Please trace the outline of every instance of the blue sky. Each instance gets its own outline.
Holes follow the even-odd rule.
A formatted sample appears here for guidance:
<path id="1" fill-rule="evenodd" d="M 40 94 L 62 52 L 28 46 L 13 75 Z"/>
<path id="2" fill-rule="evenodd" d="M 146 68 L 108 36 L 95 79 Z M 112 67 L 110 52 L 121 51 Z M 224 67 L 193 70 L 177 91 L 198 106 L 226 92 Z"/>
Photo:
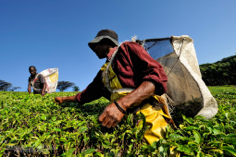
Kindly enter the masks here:
<path id="1" fill-rule="evenodd" d="M 184 35 L 188 35 L 193 39 L 199 64 L 215 62 L 229 56 L 236 54 L 236 17 L 236 0 L 208 0 L 206 1 L 200 0 L 124 0 L 0 0 L 0 54 L 1 58 L 0 65 L 0 79 L 11 83 L 16 87 L 21 87 L 20 91 L 26 91 L 29 74 L 28 67 L 34 64 L 39 72 L 45 69 L 55 67 L 59 68 L 59 81 L 69 81 L 73 82 L 83 90 L 93 79 L 105 61 L 104 59 L 99 60 L 92 50 L 88 46 L 88 42 L 94 38 L 99 30 L 108 28 L 116 31 L 119 36 L 119 42 L 126 40 L 130 40 L 132 36 L 137 35 L 139 39 L 158 38 Z"/>

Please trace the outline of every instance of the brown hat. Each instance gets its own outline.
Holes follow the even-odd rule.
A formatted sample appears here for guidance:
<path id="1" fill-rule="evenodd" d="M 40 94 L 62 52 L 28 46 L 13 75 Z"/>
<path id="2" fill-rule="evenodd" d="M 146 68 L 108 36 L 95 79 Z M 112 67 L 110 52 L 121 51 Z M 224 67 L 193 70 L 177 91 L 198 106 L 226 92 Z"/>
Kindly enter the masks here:
<path id="1" fill-rule="evenodd" d="M 117 46 L 119 45 L 118 42 L 118 37 L 117 33 L 112 30 L 106 29 L 104 30 L 100 30 L 97 34 L 95 38 L 90 42 L 88 44 L 90 48 L 94 51 L 94 49 L 97 43 L 98 43 L 103 39 L 109 39 L 111 41 Z"/>

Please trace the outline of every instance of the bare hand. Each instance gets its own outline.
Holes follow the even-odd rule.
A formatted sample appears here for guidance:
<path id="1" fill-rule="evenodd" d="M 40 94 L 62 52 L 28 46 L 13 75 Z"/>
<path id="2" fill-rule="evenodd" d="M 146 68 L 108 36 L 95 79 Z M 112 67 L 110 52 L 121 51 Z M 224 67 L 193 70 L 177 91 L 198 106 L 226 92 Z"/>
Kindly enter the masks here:
<path id="1" fill-rule="evenodd" d="M 124 115 L 117 107 L 114 103 L 112 103 L 106 107 L 103 112 L 99 117 L 99 121 L 101 122 L 103 126 L 109 128 L 111 127 L 115 127 L 121 120 L 124 116 Z"/>
<path id="2" fill-rule="evenodd" d="M 45 94 L 45 92 L 42 92 L 41 95 L 44 96 Z"/>
<path id="3" fill-rule="evenodd" d="M 54 101 L 58 104 L 64 103 L 63 102 L 63 97 L 57 97 L 53 99 L 55 100 Z"/>

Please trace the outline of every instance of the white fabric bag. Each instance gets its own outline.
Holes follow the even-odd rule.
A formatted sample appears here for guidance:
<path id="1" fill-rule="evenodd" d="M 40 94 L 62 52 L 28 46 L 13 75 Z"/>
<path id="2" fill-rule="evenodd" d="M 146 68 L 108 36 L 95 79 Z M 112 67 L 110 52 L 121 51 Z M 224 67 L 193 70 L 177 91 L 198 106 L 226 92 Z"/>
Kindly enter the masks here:
<path id="1" fill-rule="evenodd" d="M 202 78 L 192 39 L 186 35 L 181 36 L 173 36 L 170 38 L 154 39 L 150 39 L 144 40 L 144 47 L 152 57 L 158 61 L 163 67 L 166 74 L 168 78 L 167 88 L 167 92 L 164 96 L 166 100 L 172 99 L 166 103 L 172 104 L 169 107 L 173 106 L 178 109 L 182 109 L 183 112 L 192 116 L 201 115 L 208 119 L 213 117 L 217 113 L 218 109 L 217 103 L 216 101 L 203 81 Z"/>
<path id="2" fill-rule="evenodd" d="M 46 82 L 46 89 L 47 93 L 52 93 L 56 91 L 58 82 L 58 68 L 51 68 L 44 70 L 41 72 L 39 73 L 43 75 Z"/>

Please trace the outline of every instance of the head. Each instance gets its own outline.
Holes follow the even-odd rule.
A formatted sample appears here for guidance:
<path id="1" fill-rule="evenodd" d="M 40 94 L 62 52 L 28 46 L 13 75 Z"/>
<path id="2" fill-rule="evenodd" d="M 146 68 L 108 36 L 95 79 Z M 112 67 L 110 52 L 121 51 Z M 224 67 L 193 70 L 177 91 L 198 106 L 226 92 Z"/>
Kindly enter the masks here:
<path id="1" fill-rule="evenodd" d="M 36 66 L 31 66 L 29 67 L 29 71 L 32 77 L 33 76 L 36 74 L 37 70 L 35 67 Z"/>
<path id="2" fill-rule="evenodd" d="M 109 53 L 109 49 L 114 47 L 117 46 L 118 46 L 118 35 L 114 31 L 107 29 L 106 29 L 98 32 L 96 37 L 95 38 L 95 39 L 88 43 L 89 47 L 93 50 L 100 59 L 103 58 L 105 58 L 108 53 Z"/>

